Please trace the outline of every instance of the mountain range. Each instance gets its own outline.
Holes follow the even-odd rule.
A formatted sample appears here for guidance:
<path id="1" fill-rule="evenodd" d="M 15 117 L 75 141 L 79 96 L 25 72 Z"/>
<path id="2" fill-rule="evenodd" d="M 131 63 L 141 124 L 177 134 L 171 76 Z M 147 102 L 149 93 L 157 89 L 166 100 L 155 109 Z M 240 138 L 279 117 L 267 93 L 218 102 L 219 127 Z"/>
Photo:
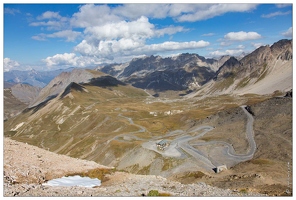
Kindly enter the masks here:
<path id="1" fill-rule="evenodd" d="M 236 189 L 255 188 L 261 187 L 271 189 L 273 184 L 280 185 L 280 194 L 290 187 L 287 183 L 287 163 L 291 163 L 292 147 L 292 78 L 293 62 L 292 40 L 281 40 L 271 45 L 263 46 L 241 58 L 224 56 L 219 59 L 210 59 L 194 54 L 182 54 L 174 57 L 164 58 L 157 56 L 138 58 L 126 63 L 101 66 L 95 70 L 87 69 L 74 69 L 61 73 L 50 80 L 46 86 L 38 88 L 24 84 L 17 84 L 4 89 L 4 111 L 5 115 L 4 136 L 15 140 L 33 145 L 56 153 L 97 162 L 104 165 L 132 173 L 158 175 L 175 180 L 181 180 L 189 182 L 200 181 L 207 181 L 219 187 Z M 168 141 L 169 151 L 157 150 L 157 144 Z M 216 175 L 213 168 L 223 165 L 229 170 Z M 251 138 L 254 152 L 248 155 Z M 178 94 L 174 96 L 164 96 L 169 92 Z"/>

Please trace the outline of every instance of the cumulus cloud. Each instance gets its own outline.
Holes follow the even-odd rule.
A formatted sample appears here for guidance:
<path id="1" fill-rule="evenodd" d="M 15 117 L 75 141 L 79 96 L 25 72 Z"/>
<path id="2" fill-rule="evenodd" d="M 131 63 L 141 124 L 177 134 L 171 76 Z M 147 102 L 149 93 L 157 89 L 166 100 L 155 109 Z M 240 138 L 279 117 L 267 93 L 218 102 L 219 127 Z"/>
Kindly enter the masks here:
<path id="1" fill-rule="evenodd" d="M 141 52 L 152 53 L 157 53 L 165 51 L 185 50 L 191 49 L 195 49 L 207 47 L 210 43 L 202 40 L 200 41 L 181 42 L 175 42 L 171 41 L 165 42 L 159 44 L 155 44 L 147 45 L 141 48 Z"/>
<path id="2" fill-rule="evenodd" d="M 168 51 L 182 50 L 195 49 L 202 48 L 207 46 L 211 43 L 201 40 L 202 41 L 178 42 L 172 42 L 172 41 L 155 44 L 146 45 L 145 43 L 138 42 L 134 40 L 127 38 L 122 38 L 119 40 L 115 40 L 99 41 L 97 45 L 90 44 L 84 39 L 80 44 L 76 46 L 74 50 L 78 52 L 84 56 L 94 56 L 100 58 L 111 60 L 118 57 L 125 56 L 136 55 L 149 54 L 147 55 L 153 54 L 160 53 Z"/>
<path id="3" fill-rule="evenodd" d="M 189 22 L 203 20 L 207 19 L 230 12 L 247 12 L 254 9 L 258 6 L 254 4 L 127 4 L 110 6 L 104 5 L 87 4 L 80 6 L 79 11 L 73 14 L 70 19 L 62 16 L 57 12 L 47 11 L 38 16 L 34 22 L 30 23 L 30 26 L 40 26 L 47 27 L 47 30 L 59 30 L 58 32 L 48 33 L 41 33 L 31 37 L 36 40 L 46 40 L 50 38 L 63 38 L 67 41 L 73 41 L 82 36 L 82 41 L 74 47 L 74 53 L 57 54 L 42 60 L 50 67 L 59 65 L 68 66 L 82 66 L 89 64 L 100 62 L 111 61 L 115 62 L 120 61 L 124 58 L 129 58 L 141 55 L 162 54 L 169 52 L 188 50 L 209 47 L 209 42 L 201 40 L 200 41 L 178 42 L 171 41 L 163 42 L 151 43 L 151 39 L 168 35 L 172 38 L 175 33 L 189 31 L 182 26 L 174 26 L 160 27 L 150 22 L 148 18 L 160 19 L 172 16 L 175 21 L 184 22 Z M 252 32 L 233 32 L 226 35 L 224 41 L 230 43 L 234 40 L 240 41 L 254 39 L 262 37 L 258 33 Z M 75 31 L 75 28 L 83 29 L 83 33 Z M 202 36 L 211 36 L 215 33 L 207 33 Z M 149 39 L 150 44 L 146 44 Z M 75 53 L 80 54 L 78 57 Z"/>
<path id="4" fill-rule="evenodd" d="M 150 23 L 149 22 L 147 17 L 142 16 L 142 17 L 134 21 L 129 22 L 123 21 L 122 21 L 115 23 L 111 23 L 100 26 L 92 26 L 85 29 L 85 34 L 88 34 L 101 40 L 107 40 L 121 38 L 127 38 L 142 39 L 149 38 L 153 35 L 154 25 Z"/>
<path id="5" fill-rule="evenodd" d="M 15 69 L 21 65 L 16 61 L 12 60 L 9 58 L 4 58 L 3 64 L 4 72 L 9 71 Z"/>
<path id="6" fill-rule="evenodd" d="M 279 11 L 277 12 L 270 13 L 268 14 L 264 14 L 260 16 L 264 18 L 269 18 L 277 16 L 286 15 L 290 14 L 291 12 L 290 11 L 284 12 Z"/>
<path id="7" fill-rule="evenodd" d="M 45 11 L 47 12 L 45 12 L 41 15 L 37 17 L 37 20 L 51 19 L 54 18 L 59 19 L 63 18 L 59 15 L 59 12 Z"/>
<path id="8" fill-rule="evenodd" d="M 61 30 L 67 28 L 69 28 L 69 18 L 61 16 L 59 13 L 59 12 L 46 11 L 39 16 L 37 16 L 36 20 L 35 20 L 28 25 L 32 26 L 36 26 L 34 27 L 42 26 L 47 27 L 47 30 Z"/>
<path id="9" fill-rule="evenodd" d="M 293 31 L 291 26 L 287 31 L 283 32 L 282 35 L 289 38 L 292 38 L 293 34 Z"/>
<path id="10" fill-rule="evenodd" d="M 194 41 L 186 43 L 169 42 L 165 43 L 157 44 L 146 45 L 146 40 L 155 37 L 159 37 L 165 35 L 171 35 L 177 32 L 188 31 L 180 26 L 170 26 L 157 29 L 154 25 L 150 23 L 147 17 L 142 16 L 134 21 L 122 21 L 110 23 L 99 26 L 95 26 L 87 27 L 84 32 L 86 36 L 82 42 L 77 45 L 73 50 L 84 56 L 94 56 L 101 59 L 113 60 L 115 58 L 123 56 L 137 55 L 141 54 L 157 52 L 168 51 L 179 49 L 186 49 L 199 48 L 208 45 L 208 43 L 203 41 L 198 42 Z"/>
<path id="11" fill-rule="evenodd" d="M 123 20 L 122 17 L 120 17 L 114 14 L 112 14 L 111 9 L 110 7 L 106 5 L 101 5 L 87 4 L 80 7 L 79 12 L 73 14 L 72 19 L 71 17 L 70 23 L 72 26 L 77 27 L 84 28 L 92 26 L 100 26 L 106 24 L 110 22 L 117 22 Z"/>
<path id="12" fill-rule="evenodd" d="M 77 27 L 81 27 L 83 28 L 91 26 L 98 26 L 112 22 L 116 22 L 121 21 L 125 19 L 130 20 L 135 20 L 142 16 L 145 16 L 149 18 L 162 19 L 168 17 L 173 17 L 177 21 L 183 22 L 190 21 L 190 22 L 203 20 L 215 17 L 224 14 L 228 12 L 246 12 L 254 10 L 258 6 L 255 4 L 188 4 L 184 4 L 180 3 L 174 4 L 144 4 L 127 4 L 110 7 L 106 5 L 99 5 L 89 4 L 81 6 L 78 13 L 73 14 L 71 21 L 71 25 Z"/>
<path id="13" fill-rule="evenodd" d="M 247 32 L 242 31 L 238 32 L 233 32 L 227 33 L 224 37 L 225 39 L 233 41 L 238 41 L 253 40 L 260 39 L 262 36 L 256 32 Z"/>
<path id="14" fill-rule="evenodd" d="M 45 64 L 46 62 L 46 66 L 50 68 L 55 68 L 55 66 L 74 67 L 85 67 L 91 65 L 96 64 L 100 61 L 94 57 L 88 57 L 78 56 L 74 53 L 65 53 L 63 54 L 57 54 L 55 55 L 42 60 Z"/>
<path id="15" fill-rule="evenodd" d="M 47 58 L 43 60 L 46 64 L 47 66 L 62 65 L 75 65 L 76 61 L 76 54 L 72 53 L 65 53 L 63 54 L 57 54 L 51 57 L 47 57 Z"/>
<path id="16" fill-rule="evenodd" d="M 126 4 L 117 7 L 112 10 L 112 13 L 122 17 L 127 18 L 131 20 L 134 20 L 138 18 L 143 15 L 152 18 L 166 18 L 168 15 L 169 10 L 170 12 L 171 6 L 172 5 L 166 4 L 146 4 L 142 3 L 144 4 Z"/>

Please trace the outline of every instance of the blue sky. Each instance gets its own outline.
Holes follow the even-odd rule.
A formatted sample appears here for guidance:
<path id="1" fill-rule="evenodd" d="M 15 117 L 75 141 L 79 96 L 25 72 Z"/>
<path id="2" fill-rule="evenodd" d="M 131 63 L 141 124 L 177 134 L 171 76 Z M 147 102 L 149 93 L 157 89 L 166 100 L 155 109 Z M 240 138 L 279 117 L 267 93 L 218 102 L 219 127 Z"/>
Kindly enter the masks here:
<path id="1" fill-rule="evenodd" d="M 229 55 L 238 56 L 244 52 L 249 53 L 262 45 L 271 45 L 281 39 L 292 39 L 292 4 L 233 4 L 229 3 L 213 4 L 183 4 L 179 3 L 171 4 L 110 4 L 13 4 L 3 3 L 3 41 L 4 71 L 15 70 L 27 70 L 31 69 L 42 70 L 51 70 L 72 67 L 98 66 L 103 63 L 119 63 L 129 61 L 133 58 L 152 55 L 171 56 L 181 53 L 196 53 L 205 57 L 219 57 L 223 55 Z"/>

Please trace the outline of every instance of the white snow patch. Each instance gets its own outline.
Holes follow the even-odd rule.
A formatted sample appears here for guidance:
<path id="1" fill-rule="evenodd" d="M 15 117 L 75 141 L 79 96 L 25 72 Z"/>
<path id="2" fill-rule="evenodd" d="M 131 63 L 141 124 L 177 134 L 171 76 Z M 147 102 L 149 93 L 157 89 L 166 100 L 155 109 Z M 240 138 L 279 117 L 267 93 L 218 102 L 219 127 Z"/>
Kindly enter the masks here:
<path id="1" fill-rule="evenodd" d="M 60 178 L 51 180 L 43 184 L 43 185 L 52 186 L 72 186 L 89 187 L 100 186 L 102 181 L 96 178 L 92 179 L 88 177 L 81 177 L 77 175 L 75 176 L 64 177 Z"/>

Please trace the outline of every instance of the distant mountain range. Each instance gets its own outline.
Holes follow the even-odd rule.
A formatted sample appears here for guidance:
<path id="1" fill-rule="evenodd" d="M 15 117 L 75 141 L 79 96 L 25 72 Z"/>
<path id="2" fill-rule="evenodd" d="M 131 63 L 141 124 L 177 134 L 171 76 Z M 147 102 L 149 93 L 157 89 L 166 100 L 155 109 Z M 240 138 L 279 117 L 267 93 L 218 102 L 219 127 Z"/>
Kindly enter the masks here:
<path id="1" fill-rule="evenodd" d="M 34 86 L 41 87 L 41 88 L 46 86 L 50 81 L 61 73 L 64 72 L 68 72 L 73 70 L 75 68 L 68 68 L 66 69 L 62 69 L 50 71 L 40 71 L 34 70 L 24 71 L 14 70 L 6 72 L 4 72 L 4 80 L 5 84 L 4 85 L 6 88 L 18 83 L 28 84 Z"/>
<path id="2" fill-rule="evenodd" d="M 197 54 L 191 54 L 187 53 L 185 54 L 181 54 L 177 56 L 165 58 L 158 56 L 153 56 L 134 59 L 128 63 L 120 64 L 113 64 L 98 68 L 97 70 L 107 73 L 117 78 L 122 81 L 130 84 L 136 87 L 144 89 L 151 89 L 155 91 L 164 91 L 171 90 L 178 91 L 197 88 L 204 84 L 214 77 L 216 71 L 223 63 L 226 57 L 222 57 L 220 60 L 208 59 Z"/>
<path id="3" fill-rule="evenodd" d="M 170 91 L 183 91 L 189 97 L 200 95 L 223 94 L 243 94 L 247 93 L 266 94 L 270 94 L 277 90 L 286 92 L 292 89 L 292 60 L 293 56 L 292 47 L 292 40 L 281 40 L 270 46 L 269 45 L 260 47 L 251 53 L 242 57 L 237 57 L 223 56 L 218 59 L 208 59 L 197 54 L 181 54 L 177 56 L 165 58 L 158 56 L 152 56 L 134 59 L 129 62 L 121 64 L 111 64 L 99 67 L 98 66 L 96 74 L 93 70 L 68 68 L 69 69 L 43 72 L 33 70 L 29 71 L 12 71 L 4 73 L 5 87 L 11 87 L 17 83 L 25 83 L 38 87 L 34 90 L 34 100 L 31 94 L 24 86 L 16 92 L 12 92 L 15 98 L 23 102 L 27 93 L 30 98 L 26 103 L 33 107 L 41 103 L 57 96 L 71 83 L 74 82 L 78 84 L 83 83 L 88 83 L 97 78 L 102 76 L 111 78 L 112 75 L 114 80 L 143 89 L 147 89 L 155 93 Z"/>

